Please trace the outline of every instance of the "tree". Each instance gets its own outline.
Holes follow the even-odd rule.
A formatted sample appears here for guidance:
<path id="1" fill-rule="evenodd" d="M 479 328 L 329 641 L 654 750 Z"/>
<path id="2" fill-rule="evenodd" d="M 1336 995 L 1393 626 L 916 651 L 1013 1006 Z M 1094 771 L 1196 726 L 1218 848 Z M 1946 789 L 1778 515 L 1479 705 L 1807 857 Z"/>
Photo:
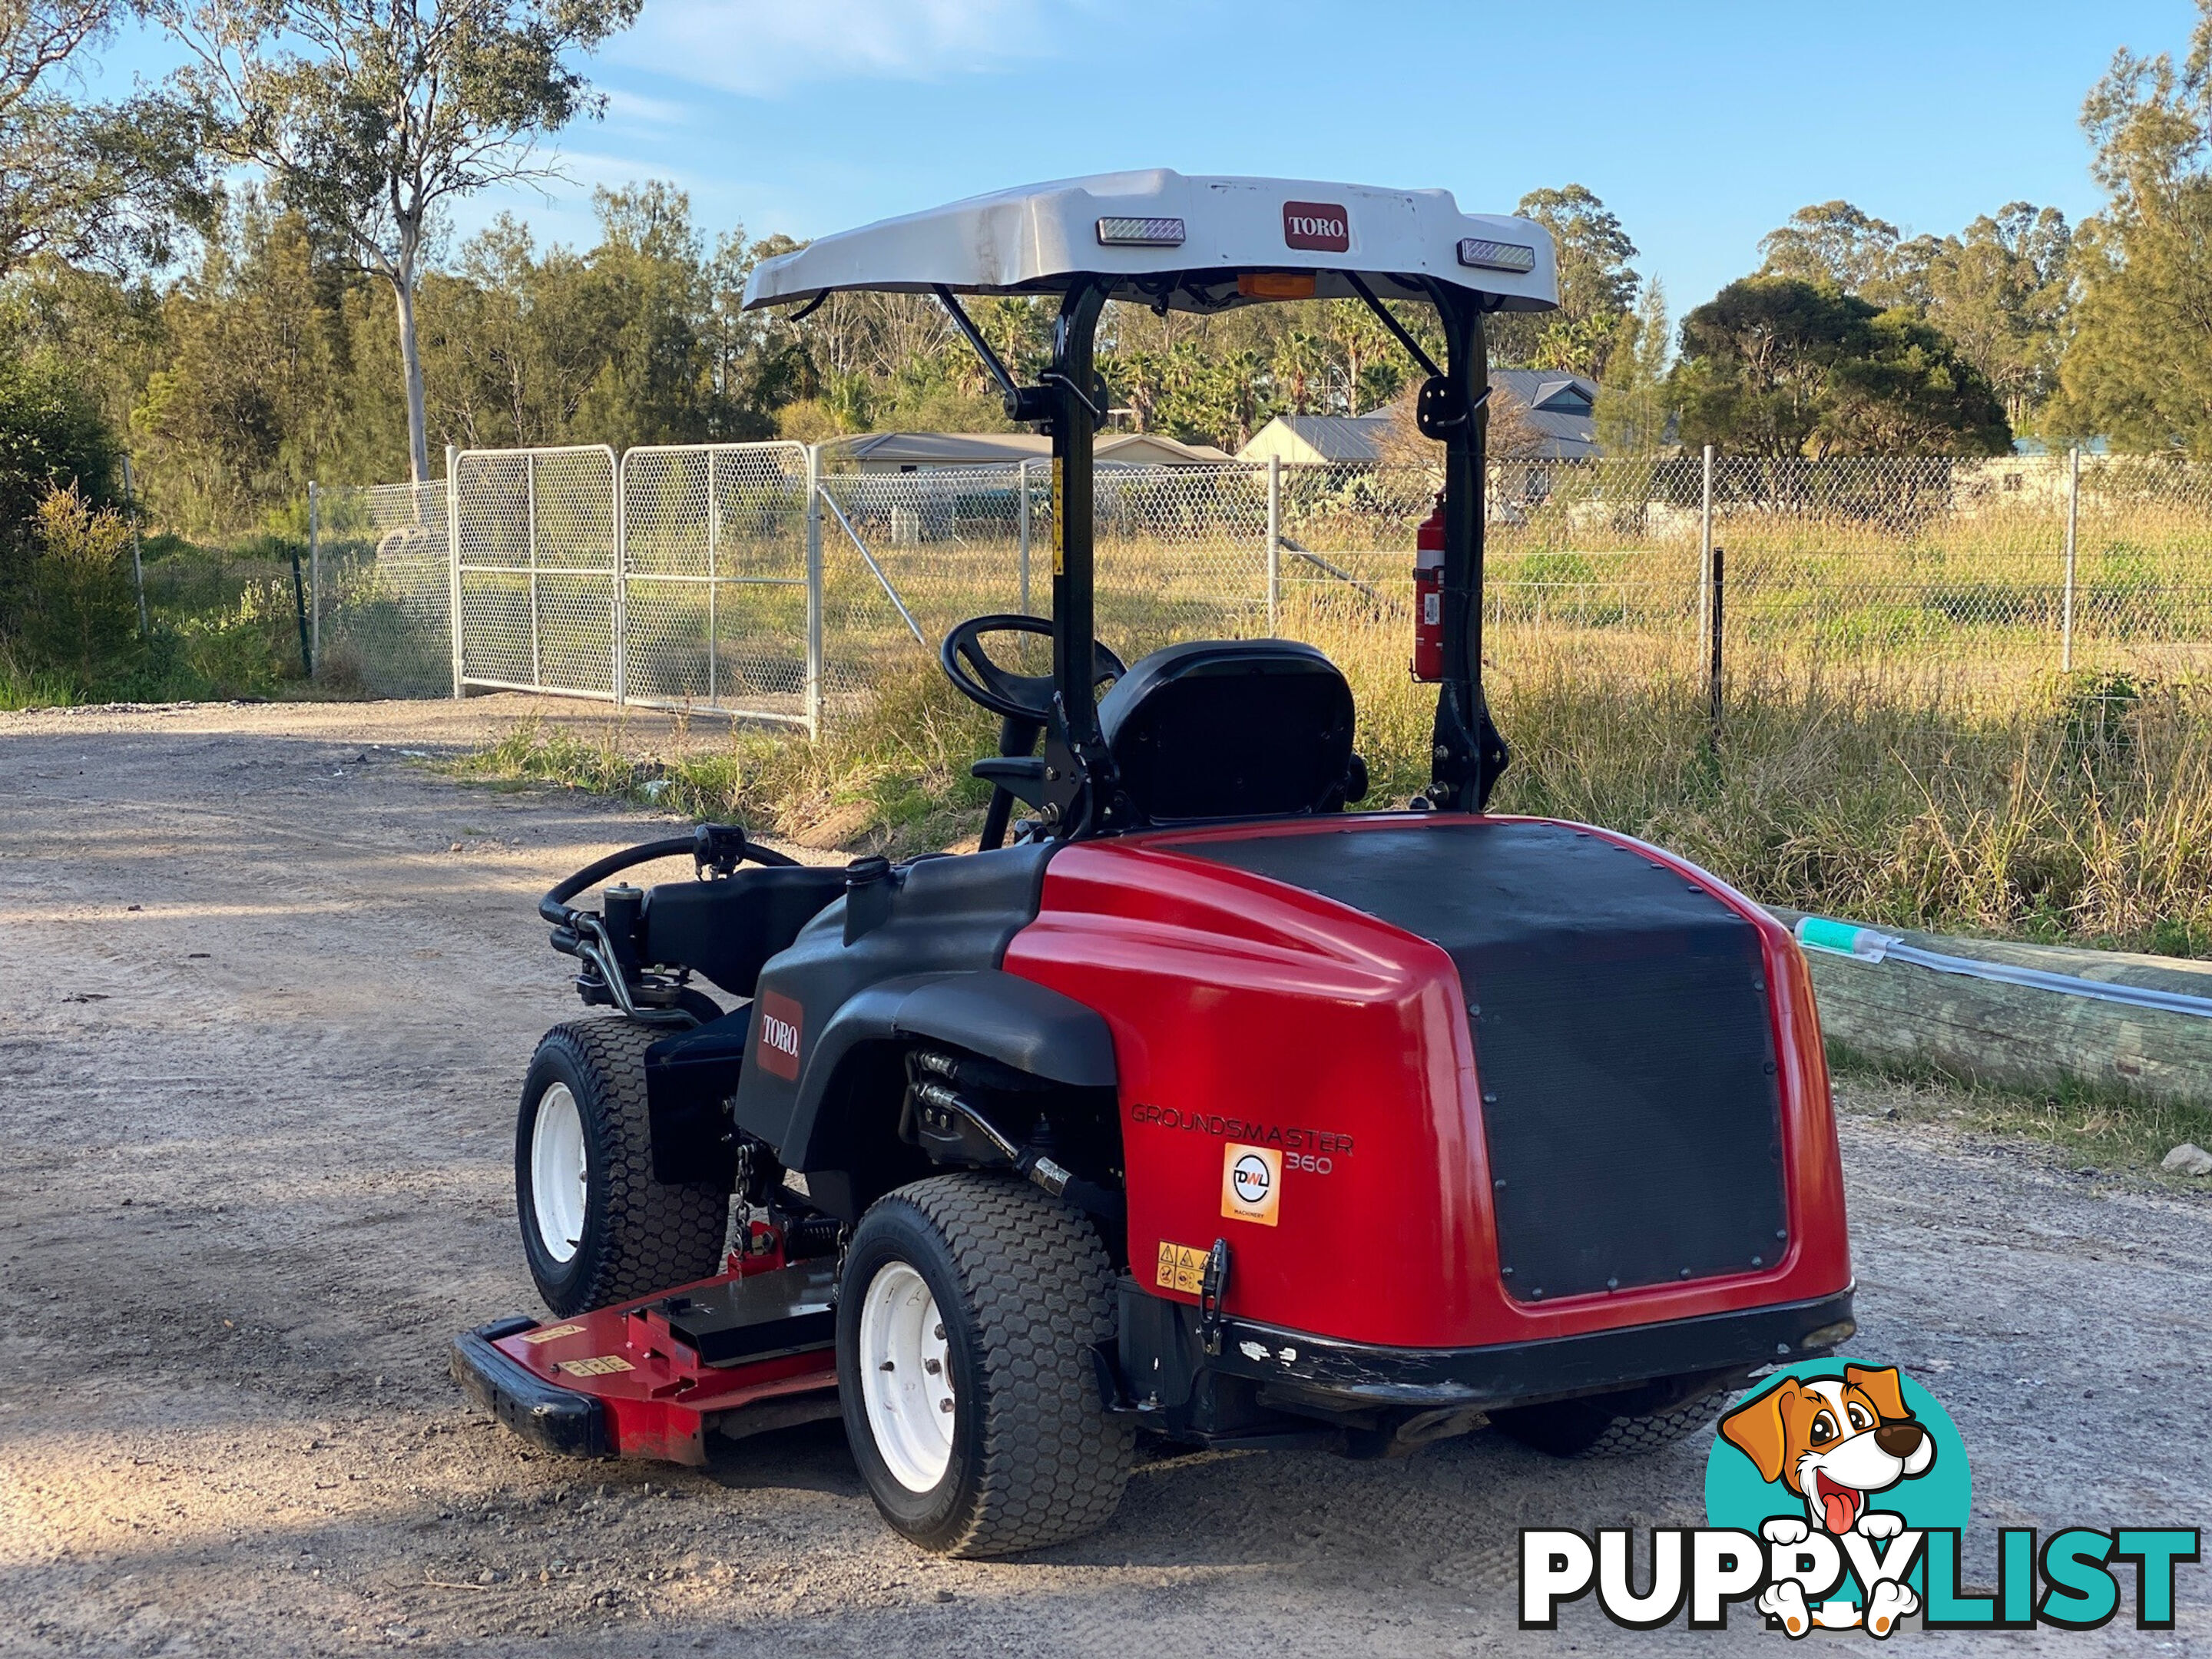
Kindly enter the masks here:
<path id="1" fill-rule="evenodd" d="M 428 245 L 444 210 L 458 198 L 491 185 L 551 176 L 533 155 L 536 136 L 601 112 L 604 101 L 567 61 L 634 21 L 639 0 L 151 0 L 152 11 L 193 54 L 179 81 L 209 118 L 222 155 L 264 169 L 278 198 L 388 289 L 394 307 L 413 479 L 428 477 L 428 431 L 416 305 Z"/>
<path id="2" fill-rule="evenodd" d="M 1586 186 L 1571 183 L 1561 189 L 1539 189 L 1522 197 L 1516 211 L 1542 224 L 1551 234 L 1556 248 L 1560 303 L 1555 313 L 1501 313 L 1491 323 L 1491 344 L 1497 361 L 1567 370 L 1595 378 L 1601 376 L 1620 327 L 1635 304 L 1642 279 L 1628 264 L 1638 252 L 1614 214 Z"/>
<path id="3" fill-rule="evenodd" d="M 1887 279 L 1900 240 L 1897 226 L 1868 215 L 1847 201 L 1833 200 L 1799 209 L 1784 226 L 1763 237 L 1759 246 L 1765 261 L 1759 274 L 1790 277 L 1809 283 L 1828 283 L 1849 294 L 1861 294 Z"/>
<path id="4" fill-rule="evenodd" d="M 22 365 L 0 360 L 0 569 L 23 554 L 29 544 L 39 505 L 53 489 L 78 489 L 96 502 L 107 499 L 116 454 L 114 439 L 98 413 L 70 377 L 43 363 Z M 0 608 L 5 608 L 9 583 L 0 582 Z"/>
<path id="5" fill-rule="evenodd" d="M 2184 447 L 2199 457 L 2212 456 L 2212 261 L 2204 257 L 2212 235 L 2212 0 L 2201 0 L 2188 56 L 2179 67 L 2166 53 L 2147 58 L 2124 50 L 2086 101 L 2081 120 L 2094 146 L 2093 173 L 2108 197 L 2104 210 L 2084 222 L 2075 246 L 2081 293 L 2074 314 L 2075 331 L 2060 366 L 2061 394 L 2046 427 L 2075 437 L 2100 433 L 2148 449 Z"/>
<path id="6" fill-rule="evenodd" d="M 165 483 L 163 509 L 191 531 L 202 532 L 237 525 L 260 510 L 300 496 L 343 424 L 336 337 L 344 325 L 331 272 L 301 219 L 250 198 L 235 210 L 223 236 L 209 241 L 199 270 L 164 301 L 170 350 L 167 364 L 151 374 L 131 420 Z"/>
<path id="7" fill-rule="evenodd" d="M 1680 360 L 1670 378 L 1669 391 L 1680 409 L 1680 437 L 1688 447 L 1710 443 L 1768 457 L 1881 453 L 1995 454 L 2009 449 L 2012 437 L 2001 405 L 1987 384 L 1940 331 L 1902 308 L 1884 311 L 1830 284 L 1777 276 L 1755 276 L 1730 283 L 1714 301 L 1691 312 L 1683 325 Z"/>
<path id="8" fill-rule="evenodd" d="M 2060 210 L 2016 201 L 1972 222 L 1960 236 L 1943 238 L 1917 276 L 1921 307 L 2004 400 L 2008 422 L 2020 428 L 2055 390 L 2070 296 L 2073 237 Z"/>
<path id="9" fill-rule="evenodd" d="M 1672 409 L 1666 380 L 1673 343 L 1663 286 L 1656 277 L 1647 283 L 1638 310 L 1625 325 L 1623 337 L 1612 354 L 1595 401 L 1595 419 L 1598 447 L 1606 454 L 1648 454 L 1659 449 L 1668 441 Z"/>
<path id="10" fill-rule="evenodd" d="M 169 100 L 147 94 L 116 105 L 80 103 L 66 89 L 80 53 L 111 37 L 120 7 L 117 0 L 0 0 L 0 276 L 44 253 L 65 260 L 122 264 L 166 261 L 173 216 L 203 217 L 210 202 L 205 167 L 189 118 Z"/>

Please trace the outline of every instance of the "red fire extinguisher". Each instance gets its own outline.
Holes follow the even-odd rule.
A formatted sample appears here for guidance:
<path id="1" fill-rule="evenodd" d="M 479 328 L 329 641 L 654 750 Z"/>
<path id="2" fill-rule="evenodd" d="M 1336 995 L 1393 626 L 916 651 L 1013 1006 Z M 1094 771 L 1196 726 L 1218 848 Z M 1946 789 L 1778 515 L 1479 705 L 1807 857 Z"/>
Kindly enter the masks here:
<path id="1" fill-rule="evenodd" d="M 1431 514 L 1418 527 L 1414 580 L 1415 628 L 1412 675 L 1416 682 L 1439 683 L 1444 679 L 1443 621 L 1444 497 L 1439 491 Z"/>

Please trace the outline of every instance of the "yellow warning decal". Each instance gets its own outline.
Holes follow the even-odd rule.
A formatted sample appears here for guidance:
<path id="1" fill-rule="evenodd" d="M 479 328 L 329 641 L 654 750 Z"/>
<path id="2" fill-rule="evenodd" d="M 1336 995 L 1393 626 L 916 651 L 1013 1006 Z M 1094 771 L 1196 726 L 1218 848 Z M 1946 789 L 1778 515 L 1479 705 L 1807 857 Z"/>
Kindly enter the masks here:
<path id="1" fill-rule="evenodd" d="M 1063 458 L 1055 454 L 1051 459 L 1051 504 L 1053 548 L 1053 574 L 1059 576 L 1065 574 L 1065 552 L 1063 497 Z"/>
<path id="2" fill-rule="evenodd" d="M 534 1345 L 582 1332 L 586 1328 L 578 1323 L 566 1323 L 550 1328 L 546 1328 L 523 1334 L 520 1339 L 526 1344 Z"/>
<path id="3" fill-rule="evenodd" d="M 1156 1287 L 1193 1295 L 1200 1293 L 1207 1258 L 1206 1251 L 1164 1242 L 1158 1245 Z"/>
<path id="4" fill-rule="evenodd" d="M 616 1354 L 559 1363 L 554 1369 L 580 1376 L 605 1375 L 632 1370 L 634 1367 L 629 1362 Z"/>

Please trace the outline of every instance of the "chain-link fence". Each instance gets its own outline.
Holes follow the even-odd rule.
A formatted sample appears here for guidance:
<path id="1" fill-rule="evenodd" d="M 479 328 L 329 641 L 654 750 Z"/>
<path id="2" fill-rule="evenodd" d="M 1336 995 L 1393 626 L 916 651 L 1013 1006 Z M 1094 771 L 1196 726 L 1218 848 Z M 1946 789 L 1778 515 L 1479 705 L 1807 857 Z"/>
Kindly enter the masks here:
<path id="1" fill-rule="evenodd" d="M 310 489 L 313 659 L 319 679 L 372 696 L 409 697 L 448 695 L 453 688 L 451 615 L 452 573 L 447 488 L 442 482 L 416 485 L 379 485 Z"/>
<path id="2" fill-rule="evenodd" d="M 1054 503 L 1048 465 L 889 473 L 823 470 L 823 453 L 791 444 L 461 453 L 448 457 L 453 497 L 437 486 L 320 491 L 315 616 L 328 641 L 317 657 L 372 690 L 406 694 L 507 686 L 802 722 L 811 727 L 854 707 L 889 672 L 922 659 L 954 621 L 981 611 L 1048 610 Z M 2212 471 L 2181 461 L 2096 457 L 1780 459 L 1689 454 L 1577 462 L 1504 459 L 1492 465 L 1487 506 L 1486 654 L 1503 663 L 1537 645 L 1703 664 L 1717 602 L 1727 647 L 1793 659 L 1867 662 L 2010 696 L 2056 668 L 2193 668 L 2212 637 Z M 1278 633 L 1395 661 L 1410 649 L 1412 546 L 1441 479 L 1424 467 L 1230 465 L 1099 469 L 1095 500 L 1100 635 L 1128 658 L 1176 639 Z"/>

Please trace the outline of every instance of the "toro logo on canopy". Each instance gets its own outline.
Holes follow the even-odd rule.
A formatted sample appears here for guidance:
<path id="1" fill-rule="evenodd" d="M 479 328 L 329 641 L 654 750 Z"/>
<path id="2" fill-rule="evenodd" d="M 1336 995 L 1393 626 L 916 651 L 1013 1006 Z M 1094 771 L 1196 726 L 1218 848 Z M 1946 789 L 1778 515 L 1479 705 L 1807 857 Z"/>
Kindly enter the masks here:
<path id="1" fill-rule="evenodd" d="M 1349 225 L 1347 210 L 1341 204 L 1289 200 L 1283 204 L 1284 238 L 1288 248 L 1342 253 L 1349 251 Z"/>

